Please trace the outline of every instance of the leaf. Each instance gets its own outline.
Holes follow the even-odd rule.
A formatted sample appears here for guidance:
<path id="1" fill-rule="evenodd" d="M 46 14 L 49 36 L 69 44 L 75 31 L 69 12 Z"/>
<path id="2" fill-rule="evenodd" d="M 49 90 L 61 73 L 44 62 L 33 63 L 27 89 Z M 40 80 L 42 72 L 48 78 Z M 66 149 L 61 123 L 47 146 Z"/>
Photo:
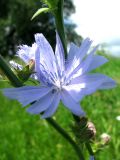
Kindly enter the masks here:
<path id="1" fill-rule="evenodd" d="M 47 12 L 51 9 L 47 8 L 41 8 L 32 16 L 31 20 L 32 20 L 40 14 L 44 12 Z"/>

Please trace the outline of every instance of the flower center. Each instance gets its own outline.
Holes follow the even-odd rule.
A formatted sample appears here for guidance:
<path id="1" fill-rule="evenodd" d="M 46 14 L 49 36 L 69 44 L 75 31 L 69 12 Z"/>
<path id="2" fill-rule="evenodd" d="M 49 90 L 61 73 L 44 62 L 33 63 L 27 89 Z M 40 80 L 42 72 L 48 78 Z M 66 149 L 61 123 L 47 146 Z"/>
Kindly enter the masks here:
<path id="1" fill-rule="evenodd" d="M 63 90 L 62 89 L 63 83 L 61 80 L 58 79 L 56 80 L 54 85 L 56 90 L 59 91 Z"/>

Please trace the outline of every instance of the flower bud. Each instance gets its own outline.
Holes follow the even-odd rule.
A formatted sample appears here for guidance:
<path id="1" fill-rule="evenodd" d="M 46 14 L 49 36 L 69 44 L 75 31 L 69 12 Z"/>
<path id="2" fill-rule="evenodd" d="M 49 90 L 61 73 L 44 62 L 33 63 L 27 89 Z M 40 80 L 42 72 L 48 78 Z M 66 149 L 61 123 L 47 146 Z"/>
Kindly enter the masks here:
<path id="1" fill-rule="evenodd" d="M 88 122 L 87 125 L 88 128 L 91 134 L 91 138 L 94 138 L 96 134 L 96 130 L 95 126 L 92 122 Z"/>
<path id="2" fill-rule="evenodd" d="M 80 117 L 80 120 L 76 122 L 75 127 L 74 125 L 73 130 L 75 134 L 75 135 L 79 142 L 80 141 L 82 143 L 87 142 L 94 138 L 94 137 L 96 134 L 96 130 L 94 124 L 92 122 L 88 122 L 88 119 L 86 117 L 82 117 L 81 119 Z"/>
<path id="3" fill-rule="evenodd" d="M 103 144 L 104 145 L 108 144 L 111 138 L 110 135 L 106 134 L 108 133 L 103 133 L 100 137 Z"/>
<path id="4" fill-rule="evenodd" d="M 28 64 L 30 72 L 31 71 L 33 71 L 35 67 L 35 60 L 31 59 Z"/>
<path id="5" fill-rule="evenodd" d="M 22 82 L 26 82 L 33 73 L 36 73 L 34 71 L 35 65 L 35 61 L 32 59 L 31 59 L 26 66 L 25 66 L 20 70 L 21 69 L 16 69 L 17 75 Z"/>

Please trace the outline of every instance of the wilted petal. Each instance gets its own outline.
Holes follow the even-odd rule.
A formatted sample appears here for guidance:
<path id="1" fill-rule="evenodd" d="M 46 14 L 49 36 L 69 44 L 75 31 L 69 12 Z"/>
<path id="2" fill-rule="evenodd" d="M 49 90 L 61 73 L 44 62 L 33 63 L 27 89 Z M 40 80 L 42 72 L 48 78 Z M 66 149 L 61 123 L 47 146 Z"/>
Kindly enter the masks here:
<path id="1" fill-rule="evenodd" d="M 31 104 L 31 108 L 30 106 L 27 110 L 29 113 L 38 114 L 46 110 L 47 108 L 48 110 L 48 108 L 51 104 L 53 100 L 54 96 L 55 95 L 51 92 L 50 92 L 44 96 L 39 100 L 37 101 L 32 105 Z"/>
<path id="2" fill-rule="evenodd" d="M 23 87 L 16 88 L 12 88 L 4 89 L 2 90 L 5 96 L 9 97 L 8 98 L 17 100 L 24 106 L 25 106 L 34 101 L 38 99 L 39 99 L 47 94 L 51 91 L 51 88 L 47 87 L 35 86 L 25 86 Z"/>
<path id="3" fill-rule="evenodd" d="M 84 116 L 85 114 L 83 110 L 81 108 L 79 104 L 80 103 L 76 103 L 69 93 L 70 92 L 68 92 L 65 90 L 64 89 L 61 93 L 61 99 L 63 103 L 65 106 L 66 107 L 70 110 L 71 110 L 72 113 L 79 116 Z"/>
<path id="4" fill-rule="evenodd" d="M 59 93 L 55 93 L 53 100 L 49 107 L 44 113 L 41 117 L 43 118 L 47 118 L 52 116 L 55 112 L 59 104 L 60 100 L 60 93 L 58 92 Z"/>

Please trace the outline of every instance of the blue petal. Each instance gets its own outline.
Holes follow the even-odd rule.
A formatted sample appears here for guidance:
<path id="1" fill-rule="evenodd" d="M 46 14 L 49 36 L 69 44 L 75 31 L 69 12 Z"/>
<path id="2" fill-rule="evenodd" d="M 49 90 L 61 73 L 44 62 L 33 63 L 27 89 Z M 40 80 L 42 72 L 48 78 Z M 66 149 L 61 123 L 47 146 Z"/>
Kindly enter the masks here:
<path id="1" fill-rule="evenodd" d="M 81 75 L 85 73 L 85 71 L 86 73 L 92 61 L 94 54 L 98 47 L 97 45 L 90 53 L 86 58 L 86 59 L 82 61 L 83 62 L 72 71 L 74 72 L 71 72 L 71 75 L 70 73 L 68 79 L 72 79 Z"/>
<path id="2" fill-rule="evenodd" d="M 104 64 L 109 61 L 105 58 L 105 57 L 97 55 L 95 55 L 92 60 L 90 64 L 88 70 L 87 68 L 87 72 L 89 72 Z"/>
<path id="3" fill-rule="evenodd" d="M 58 68 L 59 73 L 60 71 L 60 76 L 64 70 L 65 66 L 65 62 L 64 51 L 60 38 L 57 32 L 56 33 L 56 46 L 55 53 L 56 61 Z"/>
<path id="4" fill-rule="evenodd" d="M 41 117 L 42 118 L 47 118 L 52 116 L 55 112 L 59 104 L 60 100 L 60 93 L 56 93 L 52 102 L 49 107 L 44 113 Z"/>
<path id="5" fill-rule="evenodd" d="M 97 73 L 93 73 L 95 74 L 89 74 L 85 75 L 75 78 L 71 81 L 71 84 L 84 84 L 84 89 L 83 87 L 84 91 L 83 89 L 83 94 L 88 94 L 86 95 L 91 94 L 94 92 L 99 89 L 106 89 L 115 87 L 116 84 L 115 81 L 105 75 Z"/>
<path id="6" fill-rule="evenodd" d="M 48 110 L 48 106 L 49 108 L 53 100 L 54 96 L 55 95 L 51 92 L 50 92 L 44 96 L 39 100 L 32 105 L 30 106 L 32 107 L 30 107 L 26 110 L 30 113 L 34 114 L 38 114 L 46 110 L 47 108 Z"/>
<path id="7" fill-rule="evenodd" d="M 80 67 L 82 69 L 82 73 L 80 74 L 84 74 L 86 72 L 90 65 L 94 56 L 94 54 L 98 48 L 98 44 L 89 54 L 86 58 L 81 64 Z"/>
<path id="8" fill-rule="evenodd" d="M 23 86 L 25 87 L 13 88 L 4 89 L 2 90 L 4 94 L 4 95 L 11 99 L 13 99 L 17 100 L 24 106 L 28 105 L 29 104 L 34 101 L 38 100 L 42 97 L 49 93 L 52 89 L 47 87 L 35 86 Z"/>
<path id="9" fill-rule="evenodd" d="M 40 51 L 38 46 L 35 54 L 35 68 L 36 74 L 38 78 L 39 81 L 42 81 L 41 77 L 42 79 L 40 68 Z"/>
<path id="10" fill-rule="evenodd" d="M 68 62 L 71 63 L 75 55 L 75 53 L 76 55 L 78 51 L 79 53 L 79 47 L 77 46 L 73 43 L 71 43 L 70 46 L 70 48 L 67 59 Z"/>
<path id="11" fill-rule="evenodd" d="M 103 82 L 99 88 L 99 89 L 103 90 L 101 89 L 108 89 L 116 87 L 116 82 L 112 79 L 108 77 L 107 77 L 105 81 Z"/>
<path id="12" fill-rule="evenodd" d="M 73 84 L 65 86 L 62 88 L 65 89 L 77 103 L 78 102 L 83 98 L 84 95 L 83 92 L 83 85 L 85 84 Z"/>
<path id="13" fill-rule="evenodd" d="M 35 38 L 36 42 L 39 47 L 39 53 L 38 52 L 37 53 L 37 57 L 38 55 L 39 59 L 38 62 L 40 59 L 39 65 L 40 63 L 45 67 L 46 71 L 51 72 L 56 72 L 56 65 L 54 53 L 52 48 L 49 43 L 46 39 L 42 34 L 35 34 Z M 40 54 L 39 56 L 38 54 L 39 54 Z"/>
<path id="14" fill-rule="evenodd" d="M 67 59 L 68 63 L 66 69 L 67 67 L 67 73 L 69 69 L 70 74 L 72 72 L 73 72 L 74 69 L 79 66 L 83 59 L 87 53 L 91 45 L 92 41 L 91 42 L 89 38 L 86 38 L 82 43 L 79 49 L 74 45 L 72 44 L 70 48 L 70 50 L 68 56 L 68 61 Z"/>
<path id="15" fill-rule="evenodd" d="M 72 113 L 78 116 L 84 116 L 85 114 L 83 110 L 81 108 L 79 104 L 80 103 L 76 103 L 69 93 L 70 92 L 68 92 L 65 90 L 64 89 L 61 93 L 61 99 L 64 105 L 70 110 L 71 110 Z"/>

